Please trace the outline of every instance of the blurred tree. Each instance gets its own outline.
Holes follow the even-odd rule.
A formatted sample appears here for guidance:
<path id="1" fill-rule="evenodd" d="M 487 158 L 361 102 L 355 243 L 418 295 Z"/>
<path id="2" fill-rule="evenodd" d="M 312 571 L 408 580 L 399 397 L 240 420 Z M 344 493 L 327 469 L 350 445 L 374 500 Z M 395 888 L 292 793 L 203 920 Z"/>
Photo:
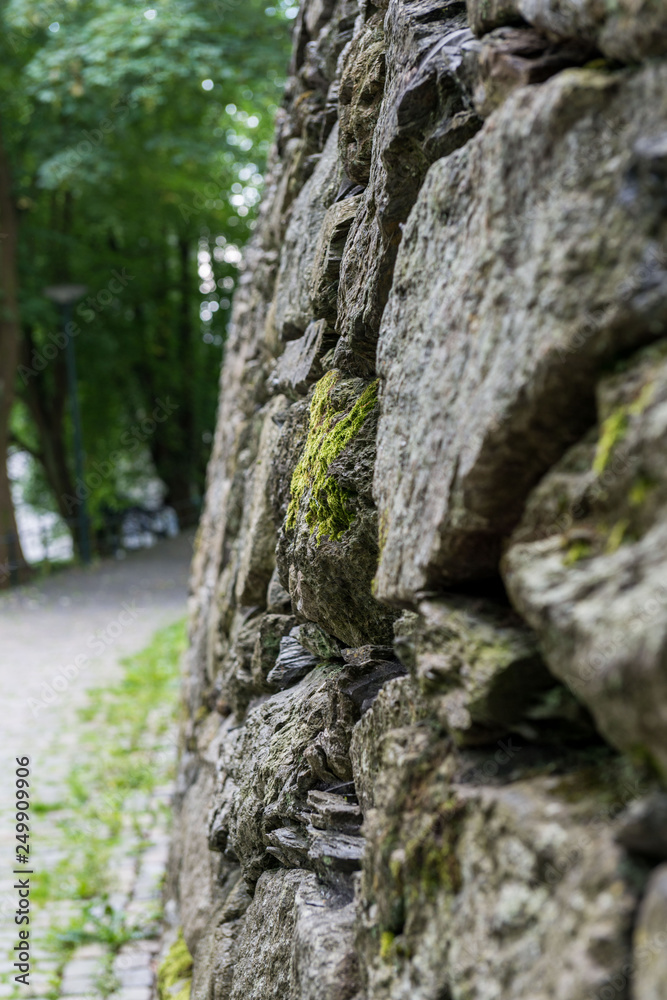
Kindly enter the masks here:
<path id="1" fill-rule="evenodd" d="M 20 348 L 20 329 L 18 312 L 17 239 L 16 213 L 12 196 L 12 183 L 9 165 L 0 132 L 0 586 L 5 586 L 16 573 L 21 579 L 25 574 L 26 566 L 18 535 L 6 460 L 9 441 L 9 422 L 14 399 L 14 388 Z"/>
<path id="2" fill-rule="evenodd" d="M 151 464 L 166 486 L 166 501 L 176 506 L 184 521 L 195 513 L 214 423 L 219 363 L 242 244 L 251 232 L 264 163 L 289 46 L 288 22 L 296 10 L 283 1 L 268 7 L 263 0 L 162 0 L 155 9 L 131 0 L 71 0 L 68 4 L 11 0 L 2 8 L 3 48 L 13 72 L 0 71 L 2 101 L 15 88 L 6 145 L 14 179 L 12 201 L 19 214 L 18 250 L 22 337 L 17 389 L 24 410 L 13 422 L 13 442 L 33 454 L 61 515 L 70 518 L 85 493 L 94 513 L 121 504 L 124 486 Z M 86 455 L 85 483 L 73 482 L 62 334 L 54 308 L 42 297 L 43 286 L 63 281 L 82 283 L 89 288 L 73 316 Z"/>

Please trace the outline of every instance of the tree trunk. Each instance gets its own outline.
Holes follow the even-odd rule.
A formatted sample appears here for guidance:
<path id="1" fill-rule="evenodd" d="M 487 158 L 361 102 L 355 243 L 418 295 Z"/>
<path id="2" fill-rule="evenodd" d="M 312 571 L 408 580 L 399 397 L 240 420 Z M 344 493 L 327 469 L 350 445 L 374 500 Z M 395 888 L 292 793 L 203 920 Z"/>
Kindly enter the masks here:
<path id="1" fill-rule="evenodd" d="M 20 347 L 20 331 L 18 306 L 17 247 L 17 221 L 15 208 L 12 199 L 10 171 L 0 132 L 0 587 L 7 587 L 13 582 L 20 582 L 28 577 L 28 568 L 23 555 L 17 530 L 15 514 L 7 468 L 7 460 L 9 441 L 9 423 L 14 397 Z"/>
<path id="2" fill-rule="evenodd" d="M 48 389 L 45 383 L 45 372 L 29 375 L 23 387 L 19 387 L 19 393 L 33 420 L 37 433 L 39 451 L 33 456 L 42 464 L 47 482 L 53 493 L 59 513 L 69 528 L 76 548 L 78 541 L 74 518 L 76 513 L 69 498 L 75 497 L 76 485 L 71 473 L 65 443 L 65 415 L 67 403 L 67 389 L 65 359 L 62 351 L 51 363 L 53 370 Z M 34 346 L 30 328 L 25 327 L 23 343 L 23 364 L 29 370 Z"/>

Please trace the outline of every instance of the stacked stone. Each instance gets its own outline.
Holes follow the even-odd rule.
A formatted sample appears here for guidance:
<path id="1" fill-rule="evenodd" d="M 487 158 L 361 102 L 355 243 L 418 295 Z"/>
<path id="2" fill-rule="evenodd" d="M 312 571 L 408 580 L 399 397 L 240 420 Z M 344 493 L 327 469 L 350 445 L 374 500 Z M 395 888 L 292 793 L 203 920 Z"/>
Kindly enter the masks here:
<path id="1" fill-rule="evenodd" d="M 194 964 L 192 998 L 212 1000 L 665 1000 L 667 979 L 667 521 L 667 7 L 659 0 L 425 0 L 305 0 L 297 21 L 291 75 L 279 121 L 264 207 L 237 295 L 222 374 L 218 424 L 193 572 L 186 729 L 170 880 Z"/>

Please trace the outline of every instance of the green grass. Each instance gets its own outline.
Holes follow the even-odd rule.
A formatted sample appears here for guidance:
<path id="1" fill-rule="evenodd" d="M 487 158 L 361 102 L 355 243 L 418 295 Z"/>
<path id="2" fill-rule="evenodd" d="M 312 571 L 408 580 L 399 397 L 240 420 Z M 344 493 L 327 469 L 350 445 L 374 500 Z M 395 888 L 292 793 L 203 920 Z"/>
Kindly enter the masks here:
<path id="1" fill-rule="evenodd" d="M 111 956 L 127 941 L 148 935 L 151 928 L 133 926 L 108 904 L 118 859 L 140 854 L 150 843 L 150 834 L 164 805 L 151 800 L 151 792 L 171 779 L 175 751 L 169 742 L 178 710 L 180 682 L 180 660 L 186 645 L 185 625 L 181 621 L 158 632 L 145 650 L 123 661 L 123 678 L 114 686 L 90 690 L 87 706 L 80 711 L 82 736 L 75 765 L 68 776 L 68 802 L 51 805 L 40 804 L 35 811 L 55 826 L 54 836 L 64 848 L 64 855 L 51 870 L 36 874 L 33 899 L 36 906 L 62 899 L 80 902 L 76 916 L 65 925 L 51 930 L 50 948 L 61 970 L 73 950 L 84 943 L 101 942 L 110 948 L 109 968 L 98 984 L 102 997 L 113 991 L 114 983 L 110 968 Z M 59 997 L 56 984 L 50 996 Z M 160 920 L 157 911 L 152 920 Z"/>

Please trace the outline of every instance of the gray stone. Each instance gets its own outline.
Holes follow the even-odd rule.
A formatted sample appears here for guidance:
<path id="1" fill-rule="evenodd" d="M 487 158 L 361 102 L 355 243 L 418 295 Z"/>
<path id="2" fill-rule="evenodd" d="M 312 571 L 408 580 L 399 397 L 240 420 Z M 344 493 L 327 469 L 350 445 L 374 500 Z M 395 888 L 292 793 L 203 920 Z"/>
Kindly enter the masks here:
<path id="1" fill-rule="evenodd" d="M 217 664 L 216 688 L 230 708 L 239 716 L 243 714 L 252 697 L 267 689 L 261 679 L 261 667 L 258 667 L 255 651 L 260 642 L 264 616 L 257 613 L 256 607 L 238 609 L 233 613 L 228 628 L 228 634 L 220 639 L 219 658 Z"/>
<path id="2" fill-rule="evenodd" d="M 664 613 L 667 556 L 665 475 L 667 282 L 667 76 L 664 4 L 651 0 L 470 0 L 471 32 L 462 0 L 303 0 L 295 20 L 293 56 L 267 173 L 264 201 L 239 279 L 223 364 L 220 408 L 193 568 L 183 745 L 168 893 L 179 898 L 188 942 L 194 949 L 192 1000 L 530 1000 L 655 999 L 664 992 L 663 943 L 656 952 L 655 929 L 664 926 L 660 868 L 641 901 L 650 865 L 664 860 Z M 147 910 L 131 903 L 127 918 L 145 920 Z M 146 867 L 134 895 L 148 886 Z"/>
<path id="3" fill-rule="evenodd" d="M 279 579 L 277 566 L 272 575 L 267 592 L 266 604 L 268 612 L 272 613 L 283 614 L 291 610 L 291 601 L 289 593 L 282 585 Z"/>
<path id="4" fill-rule="evenodd" d="M 320 661 L 341 659 L 340 643 L 326 632 L 313 622 L 306 622 L 295 627 L 293 634 L 301 646 Z"/>
<path id="5" fill-rule="evenodd" d="M 472 92 L 475 110 L 485 118 L 504 102 L 510 93 L 518 87 L 541 82 L 569 67 L 583 66 L 595 56 L 596 50 L 584 41 L 576 39 L 568 42 L 553 42 L 531 28 L 514 28 L 502 27 L 484 37 L 481 42 L 468 44 L 463 47 L 462 78 Z"/>
<path id="6" fill-rule="evenodd" d="M 626 362 L 622 371 L 601 381 L 598 393 L 599 431 L 571 450 L 536 489 L 503 563 L 508 589 L 518 609 L 537 631 L 549 666 L 590 709 L 601 732 L 617 747 L 651 758 L 663 774 L 667 773 L 667 738 L 662 714 L 667 682 L 664 660 L 667 538 L 664 521 L 667 498 L 665 459 L 667 444 L 667 365 L 664 341 Z"/>
<path id="7" fill-rule="evenodd" d="M 351 1000 L 360 987 L 353 944 L 353 908 L 346 899 L 320 887 L 315 875 L 298 871 L 265 872 L 259 880 L 240 935 L 230 1000 Z"/>
<path id="8" fill-rule="evenodd" d="M 667 860 L 667 793 L 656 792 L 651 795 L 633 802 L 617 820 L 616 831 L 616 838 L 627 850 L 654 859 Z"/>
<path id="9" fill-rule="evenodd" d="M 255 882 L 263 870 L 272 864 L 272 853 L 266 847 L 279 848 L 280 844 L 270 842 L 269 834 L 280 827 L 305 831 L 308 822 L 307 793 L 314 788 L 339 785 L 350 780 L 349 742 L 353 725 L 359 716 L 357 706 L 337 687 L 336 680 L 342 669 L 341 665 L 324 664 L 313 669 L 298 684 L 270 697 L 249 710 L 244 727 L 228 728 L 228 736 L 221 744 L 217 786 L 210 818 L 210 843 L 229 857 L 240 861 L 248 882 Z"/>
<path id="10" fill-rule="evenodd" d="M 243 926 L 243 918 L 251 900 L 237 866 L 231 868 L 221 887 L 220 900 L 210 917 L 205 933 L 200 939 L 194 957 L 190 1000 L 228 1000 L 235 965 L 237 941 Z"/>
<path id="11" fill-rule="evenodd" d="M 313 266 L 311 296 L 314 314 L 335 325 L 337 311 L 337 298 L 340 266 L 348 234 L 361 200 L 361 195 L 347 197 L 336 202 L 328 209 L 321 227 Z"/>
<path id="12" fill-rule="evenodd" d="M 358 805 L 346 796 L 318 790 L 310 790 L 307 797 L 307 804 L 313 811 L 311 818 L 311 824 L 316 828 L 341 830 L 345 832 L 357 832 L 361 824 L 361 812 Z"/>
<path id="13" fill-rule="evenodd" d="M 525 1000 L 586 1000 L 626 968 L 630 960 L 628 937 L 642 881 L 641 869 L 631 870 L 609 827 L 609 798 L 618 776 L 589 768 L 560 777 L 530 777 L 493 787 L 475 786 L 458 781 L 459 762 L 449 742 L 418 718 L 410 724 L 407 681 L 397 681 L 387 687 L 355 730 L 352 751 L 356 779 L 359 749 L 375 746 L 376 766 L 363 826 L 367 841 L 360 887 L 357 939 L 361 963 L 368 973 L 368 998 L 433 1000 L 446 995 Z M 521 767 L 522 747 L 514 747 L 516 766 Z"/>
<path id="14" fill-rule="evenodd" d="M 335 345 L 335 336 L 324 319 L 310 322 L 302 337 L 287 344 L 283 353 L 278 360 L 276 369 L 271 378 L 271 386 L 281 392 L 287 393 L 291 398 L 307 394 L 312 385 L 321 378 L 324 373 L 321 363 L 322 356 Z"/>
<path id="15" fill-rule="evenodd" d="M 431 168 L 403 236 L 392 293 L 384 316 L 378 352 L 379 370 L 383 380 L 375 482 L 381 552 L 377 578 L 377 596 L 394 604 L 414 605 L 416 593 L 454 581 L 496 572 L 502 537 L 514 527 L 531 486 L 592 421 L 595 376 L 609 359 L 660 334 L 667 312 L 667 276 L 658 271 L 647 278 L 645 260 L 648 245 L 662 245 L 659 205 L 639 179 L 633 145 L 667 119 L 665 66 L 657 64 L 627 75 L 584 70 L 562 72 L 537 88 L 522 88 L 510 96 L 475 139 Z M 596 171 L 600 156 L 609 164 L 603 178 Z M 554 142 L 554 136 L 566 133 L 568 150 Z"/>
<path id="16" fill-rule="evenodd" d="M 270 689 L 267 683 L 268 676 L 274 668 L 281 648 L 281 642 L 296 625 L 296 619 L 290 615 L 267 614 L 262 616 L 259 627 L 251 662 L 251 668 L 254 685 L 258 691 Z"/>
<path id="17" fill-rule="evenodd" d="M 180 809 L 180 826 L 177 830 L 177 838 L 173 849 L 178 865 L 178 893 L 183 934 L 190 953 L 194 954 L 198 944 L 206 930 L 211 912 L 220 901 L 220 891 L 218 877 L 220 866 L 220 857 L 208 851 L 207 820 L 212 801 L 214 786 L 213 769 L 209 766 L 201 769 L 198 778 L 187 791 Z"/>
<path id="18" fill-rule="evenodd" d="M 412 640 L 414 672 L 424 694 L 432 702 L 434 715 L 459 744 L 487 743 L 508 731 L 545 692 L 554 687 L 554 679 L 541 661 L 535 638 L 514 614 L 487 601 L 451 598 L 421 601 L 419 608 L 421 619 Z"/>
<path id="19" fill-rule="evenodd" d="M 117 974 L 120 981 L 120 986 L 121 990 L 138 987 L 151 987 L 154 979 L 154 974 L 147 961 L 144 968 L 137 968 L 122 970 Z"/>
<path id="20" fill-rule="evenodd" d="M 318 659 L 305 649 L 291 631 L 290 635 L 281 638 L 279 653 L 274 666 L 267 677 L 268 684 L 279 688 L 285 688 L 298 681 L 314 668 L 318 663 Z"/>
<path id="21" fill-rule="evenodd" d="M 383 23 L 383 16 L 379 13 L 371 16 L 347 48 L 339 89 L 339 150 L 345 173 L 355 184 L 366 185 L 369 179 L 373 138 L 383 93 L 385 76 L 385 49 Z"/>
<path id="22" fill-rule="evenodd" d="M 412 0 L 406 3 L 390 3 L 384 23 L 386 53 L 383 57 L 379 38 L 376 47 L 362 48 L 349 56 L 351 133 L 356 128 L 362 137 L 349 136 L 347 151 L 363 146 L 363 170 L 355 176 L 360 183 L 369 183 L 347 239 L 340 268 L 337 329 L 342 338 L 337 354 L 337 364 L 349 371 L 342 352 L 345 345 L 363 359 L 373 360 L 382 313 L 388 296 L 402 227 L 414 203 L 430 163 L 468 141 L 482 122 L 467 105 L 458 75 L 465 43 L 472 38 L 459 4 L 434 0 Z M 387 75 L 384 93 L 378 86 L 371 97 L 364 89 L 366 77 L 377 75 L 381 59 L 386 59 Z M 369 121 L 377 118 L 372 147 L 363 138 L 370 116 Z M 341 149 L 347 136 L 341 124 Z M 341 106 L 341 122 L 348 112 Z M 361 106 L 364 110 L 354 114 L 352 108 Z"/>
<path id="23" fill-rule="evenodd" d="M 311 284 L 319 231 L 328 207 L 334 202 L 343 174 L 337 158 L 338 129 L 334 127 L 314 172 L 304 186 L 293 204 L 290 222 L 285 235 L 276 285 L 273 312 L 273 317 L 278 334 L 286 341 L 297 339 L 302 336 L 313 317 L 310 298 Z"/>
<path id="24" fill-rule="evenodd" d="M 296 916 L 291 967 L 291 994 L 301 1000 L 353 1000 L 361 986 L 357 958 L 354 946 L 354 905 L 330 890 L 324 890 L 311 875 L 302 881 L 295 895 L 295 912 Z"/>
<path id="25" fill-rule="evenodd" d="M 286 409 L 287 403 L 285 397 L 277 396 L 268 403 L 262 412 L 262 427 L 256 457 L 247 475 L 243 508 L 243 519 L 240 529 L 242 543 L 239 550 L 235 594 L 238 604 L 242 606 L 262 605 L 275 565 L 276 530 L 272 517 L 269 493 L 273 448 L 280 433 L 280 428 L 275 421 L 276 416 Z"/>
<path id="26" fill-rule="evenodd" d="M 523 18 L 547 37 L 584 40 L 597 48 L 608 57 L 625 62 L 634 62 L 648 57 L 665 55 L 667 51 L 667 12 L 660 0 L 645 0 L 640 8 L 631 0 L 617 0 L 613 3 L 599 3 L 595 0 L 581 0 L 575 3 L 563 3 L 558 0 L 467 0 L 470 24 L 479 35 L 501 25 L 520 23 Z"/>
<path id="27" fill-rule="evenodd" d="M 631 1000 L 662 1000 L 667 979 L 667 865 L 662 865 L 655 869 L 650 879 L 640 907 L 634 932 L 634 964 Z"/>
<path id="28" fill-rule="evenodd" d="M 338 872 L 351 872 L 360 870 L 364 847 L 364 837 L 346 834 L 335 831 L 312 831 L 308 856 L 318 874 L 325 878 L 333 871 Z"/>

